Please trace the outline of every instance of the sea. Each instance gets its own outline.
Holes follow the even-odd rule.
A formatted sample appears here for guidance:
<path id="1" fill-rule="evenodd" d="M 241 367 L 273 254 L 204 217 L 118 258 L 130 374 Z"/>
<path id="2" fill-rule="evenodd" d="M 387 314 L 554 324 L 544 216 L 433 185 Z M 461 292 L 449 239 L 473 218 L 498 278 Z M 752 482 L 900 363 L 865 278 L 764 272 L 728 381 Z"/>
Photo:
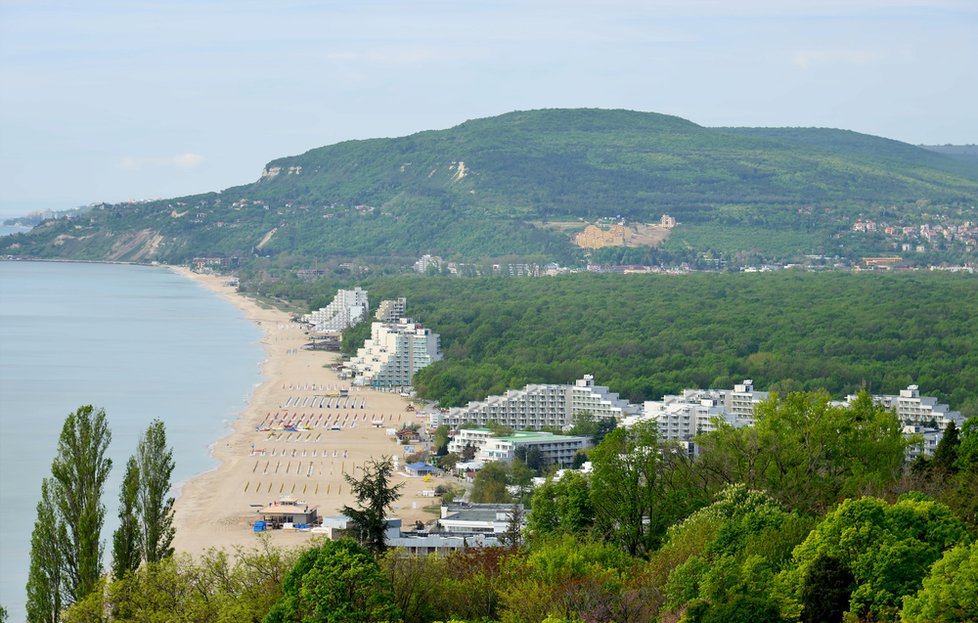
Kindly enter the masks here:
<path id="1" fill-rule="evenodd" d="M 209 449 L 229 431 L 229 424 L 241 412 L 258 381 L 264 353 L 260 346 L 260 330 L 231 304 L 194 282 L 161 267 L 60 262 L 0 261 L 0 603 L 9 611 L 11 623 L 24 622 L 30 543 L 42 479 L 49 475 L 63 421 L 68 413 L 88 403 L 105 410 L 112 437 L 108 453 L 114 463 L 102 498 L 107 510 L 101 538 L 105 544 L 104 565 L 111 564 L 111 534 L 118 524 L 118 495 L 125 464 L 136 448 L 139 435 L 153 419 L 163 420 L 176 465 L 172 479 L 175 495 L 184 481 L 218 465 Z"/>

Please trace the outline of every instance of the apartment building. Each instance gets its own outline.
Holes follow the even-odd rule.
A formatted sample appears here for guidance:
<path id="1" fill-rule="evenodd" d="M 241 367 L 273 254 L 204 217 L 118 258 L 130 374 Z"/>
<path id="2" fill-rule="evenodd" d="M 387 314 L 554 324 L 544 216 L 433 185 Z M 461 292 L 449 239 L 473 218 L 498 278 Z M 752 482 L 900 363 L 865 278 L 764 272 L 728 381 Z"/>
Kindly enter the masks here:
<path id="1" fill-rule="evenodd" d="M 875 402 L 895 411 L 897 417 L 902 423 L 904 436 L 919 435 L 923 438 L 923 442 L 908 449 L 908 459 L 912 460 L 921 454 L 932 455 L 943 436 L 944 431 L 952 421 L 960 429 L 965 419 L 960 412 L 950 410 L 949 405 L 939 403 L 937 397 L 921 396 L 918 385 L 910 385 L 905 389 L 900 391 L 898 395 L 872 395 Z M 856 399 L 856 395 L 849 395 L 842 404 L 849 405 Z"/>
<path id="2" fill-rule="evenodd" d="M 484 426 L 492 422 L 522 430 L 538 430 L 542 428 L 550 428 L 567 430 L 572 426 L 574 416 L 583 412 L 588 412 L 597 417 L 613 418 L 618 421 L 627 416 L 639 413 L 641 409 L 640 405 L 632 405 L 604 386 L 596 386 L 592 375 L 586 375 L 571 385 L 543 384 L 531 384 L 519 390 L 511 390 L 500 396 L 491 396 L 480 402 L 471 402 L 466 406 L 432 414 L 431 421 L 433 426 L 445 424 L 452 428 L 459 428 L 464 422 Z"/>
<path id="3" fill-rule="evenodd" d="M 352 384 L 383 388 L 406 388 L 411 386 L 414 373 L 443 357 L 440 351 L 440 336 L 409 318 L 400 318 L 397 323 L 387 323 L 375 322 L 371 324 L 371 336 L 359 350 L 356 356 L 347 364 L 355 376 Z"/>
<path id="4" fill-rule="evenodd" d="M 376 320 L 383 323 L 396 323 L 398 319 L 406 316 L 407 304 L 406 298 L 401 297 L 394 300 L 382 300 L 374 317 Z"/>
<path id="5" fill-rule="evenodd" d="M 769 392 L 755 391 L 752 379 L 747 379 L 739 384 L 735 384 L 733 390 L 727 390 L 723 391 L 724 408 L 728 416 L 732 419 L 731 423 L 738 426 L 753 424 L 753 413 L 755 405 L 769 399 Z"/>
<path id="6" fill-rule="evenodd" d="M 572 465 L 577 452 L 589 446 L 590 440 L 584 437 L 557 435 L 549 432 L 531 431 L 516 431 L 507 436 L 495 437 L 490 430 L 480 428 L 460 429 L 448 446 L 448 451 L 461 454 L 466 446 L 472 446 L 476 451 L 475 460 L 482 462 L 499 461 L 510 462 L 515 458 L 517 449 L 522 448 L 539 450 L 544 464 L 556 464 L 563 467 Z"/>
<path id="7" fill-rule="evenodd" d="M 320 309 L 302 316 L 302 322 L 312 325 L 313 329 L 319 332 L 339 332 L 343 331 L 364 319 L 369 307 L 368 292 L 356 286 L 353 290 L 338 290 L 336 295 L 329 305 Z"/>

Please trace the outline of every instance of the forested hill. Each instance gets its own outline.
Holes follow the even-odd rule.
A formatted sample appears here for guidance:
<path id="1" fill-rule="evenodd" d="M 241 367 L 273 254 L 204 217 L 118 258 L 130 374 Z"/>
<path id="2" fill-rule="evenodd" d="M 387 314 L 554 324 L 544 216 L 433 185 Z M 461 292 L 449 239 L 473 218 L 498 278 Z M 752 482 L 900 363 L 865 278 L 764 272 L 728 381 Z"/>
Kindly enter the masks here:
<path id="1" fill-rule="evenodd" d="M 912 225 L 926 205 L 930 214 L 973 209 L 978 200 L 978 168 L 966 160 L 886 139 L 837 130 L 803 129 L 706 128 L 676 117 L 632 111 L 588 109 L 516 112 L 467 122 L 448 130 L 428 131 L 401 138 L 348 141 L 267 163 L 258 182 L 208 194 L 160 201 L 101 206 L 75 221 L 47 223 L 29 235 L 0 239 L 0 253 L 34 256 L 66 256 L 93 259 L 183 261 L 198 255 L 289 255 L 304 259 L 331 257 L 412 257 L 427 252 L 458 258 L 529 256 L 566 261 L 580 256 L 566 229 L 553 224 L 608 217 L 643 223 L 655 223 L 665 213 L 687 225 L 762 232 L 762 240 L 778 240 L 782 234 L 794 236 L 781 255 L 821 252 L 840 245 L 829 242 L 857 218 L 880 215 Z M 694 252 L 704 245 L 690 237 L 682 243 Z"/>

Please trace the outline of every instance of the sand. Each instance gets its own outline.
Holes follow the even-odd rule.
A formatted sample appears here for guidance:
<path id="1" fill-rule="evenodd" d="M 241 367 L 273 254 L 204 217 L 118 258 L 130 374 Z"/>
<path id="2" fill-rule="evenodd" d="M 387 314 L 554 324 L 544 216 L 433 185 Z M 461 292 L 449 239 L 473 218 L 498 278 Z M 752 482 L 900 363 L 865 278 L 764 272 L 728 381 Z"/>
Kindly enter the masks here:
<path id="1" fill-rule="evenodd" d="M 360 467 L 370 458 L 397 457 L 401 466 L 392 482 L 405 484 L 393 512 L 407 526 L 418 520 L 429 522 L 437 516 L 422 509 L 438 500 L 421 494 L 446 481 L 409 477 L 403 470 L 405 451 L 387 431 L 414 422 L 425 423 L 407 408 L 409 402 L 398 394 L 349 386 L 350 380 L 341 381 L 330 366 L 341 359 L 339 354 L 301 349 L 308 339 L 303 325 L 292 322 L 288 313 L 259 306 L 254 300 L 238 294 L 221 276 L 196 274 L 186 269 L 174 268 L 175 272 L 192 279 L 236 305 L 248 319 L 258 324 L 263 331 L 262 344 L 266 357 L 262 367 L 262 381 L 233 425 L 231 434 L 213 444 L 213 452 L 221 466 L 185 482 L 175 504 L 175 551 L 198 554 L 212 547 L 250 546 L 258 541 L 251 524 L 259 517 L 256 510 L 288 494 L 318 509 L 320 516 L 338 515 L 341 507 L 355 502 L 343 474 L 361 475 Z M 273 544 L 296 545 L 311 539 L 310 532 L 276 530 L 268 532 Z M 295 433 L 277 429 L 290 422 L 302 422 Z M 330 397 L 341 388 L 348 388 L 348 398 Z M 319 406 L 323 399 L 333 400 L 333 407 Z M 334 423 L 343 430 L 332 430 Z"/>

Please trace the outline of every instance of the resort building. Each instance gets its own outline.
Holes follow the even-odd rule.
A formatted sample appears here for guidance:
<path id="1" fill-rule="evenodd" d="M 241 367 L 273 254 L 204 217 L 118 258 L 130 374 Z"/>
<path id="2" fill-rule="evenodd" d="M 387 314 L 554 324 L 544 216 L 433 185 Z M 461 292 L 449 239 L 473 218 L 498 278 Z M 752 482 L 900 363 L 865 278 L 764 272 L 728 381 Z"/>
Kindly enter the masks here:
<path id="1" fill-rule="evenodd" d="M 407 304 L 406 298 L 402 297 L 394 300 L 382 300 L 375 315 L 376 320 L 383 323 L 396 323 L 398 319 L 406 316 Z"/>
<path id="2" fill-rule="evenodd" d="M 284 496 L 277 501 L 273 501 L 267 506 L 257 511 L 261 518 L 255 525 L 256 532 L 266 529 L 285 528 L 303 528 L 317 523 L 317 507 L 311 507 L 306 503 L 290 496 Z"/>
<path id="3" fill-rule="evenodd" d="M 689 442 L 698 434 L 716 430 L 717 422 L 722 421 L 737 428 L 754 424 L 753 412 L 756 405 L 768 399 L 769 393 L 754 390 L 752 379 L 747 379 L 730 390 L 707 390 L 687 389 L 680 395 L 665 395 L 661 400 L 644 402 L 643 414 L 626 419 L 623 424 L 628 427 L 639 421 L 650 420 L 655 421 L 660 437 L 667 440 Z"/>
<path id="4" fill-rule="evenodd" d="M 515 431 L 511 435 L 496 437 L 490 430 L 481 428 L 468 428 L 459 430 L 447 447 L 449 451 L 461 455 L 466 446 L 471 446 L 475 451 L 475 460 L 483 463 L 493 461 L 511 462 L 515 458 L 517 450 L 521 448 L 538 450 L 545 465 L 555 464 L 561 467 L 572 466 L 576 453 L 589 446 L 590 440 L 584 437 L 557 435 L 549 432 L 531 431 Z"/>
<path id="5" fill-rule="evenodd" d="M 506 532 L 509 527 L 517 507 L 522 509 L 521 505 L 511 504 L 486 504 L 457 503 L 442 505 L 440 518 L 437 523 L 441 529 L 450 534 L 493 534 L 498 535 Z"/>
<path id="6" fill-rule="evenodd" d="M 401 518 L 386 518 L 384 541 L 388 548 L 401 548 L 407 553 L 419 555 L 438 555 L 471 548 L 500 546 L 501 542 L 495 528 L 495 524 L 491 524 L 491 530 L 484 530 L 486 523 L 481 516 L 458 517 L 459 512 L 464 509 L 458 508 L 448 514 L 457 517 L 453 520 L 450 516 L 449 521 L 456 529 L 451 531 L 403 531 Z M 348 517 L 340 515 L 322 518 L 322 525 L 311 530 L 314 534 L 325 535 L 327 539 L 333 540 L 350 535 L 351 525 Z"/>
<path id="7" fill-rule="evenodd" d="M 754 422 L 754 410 L 757 404 L 769 398 L 769 392 L 756 391 L 751 380 L 747 379 L 730 390 L 684 390 L 682 395 L 666 395 L 660 401 L 645 401 L 642 414 L 626 418 L 622 425 L 630 426 L 639 421 L 653 420 L 656 424 L 661 439 L 690 443 L 697 434 L 714 431 L 720 421 L 735 427 L 751 426 Z M 952 421 L 960 428 L 965 419 L 959 412 L 951 411 L 948 405 L 939 403 L 935 397 L 921 396 L 917 385 L 911 385 L 897 395 L 872 395 L 873 401 L 893 410 L 902 424 L 904 436 L 919 435 L 924 441 L 908 449 L 908 460 L 920 454 L 932 455 L 940 441 L 946 428 Z M 844 401 L 831 401 L 833 406 L 848 407 L 857 397 L 850 394 Z"/>
<path id="8" fill-rule="evenodd" d="M 409 318 L 401 318 L 396 324 L 376 322 L 371 325 L 371 336 L 347 366 L 356 375 L 352 384 L 382 388 L 394 389 L 410 387 L 415 372 L 442 358 L 440 350 L 440 336 Z"/>
<path id="9" fill-rule="evenodd" d="M 948 425 L 952 422 L 960 429 L 965 420 L 960 412 L 950 410 L 949 405 L 939 403 L 936 397 L 920 396 L 919 385 L 909 385 L 906 389 L 900 390 L 899 395 L 872 395 L 874 402 L 894 411 L 903 426 L 903 432 L 906 437 L 916 434 L 923 437 L 923 442 L 908 448 L 908 459 L 912 460 L 921 454 L 932 455 L 940 442 Z M 849 405 L 856 399 L 856 395 L 848 395 L 842 404 Z"/>
<path id="10" fill-rule="evenodd" d="M 433 256 L 429 254 L 424 254 L 413 266 L 414 271 L 423 274 L 425 274 L 432 270 L 440 271 L 442 266 L 444 265 L 444 260 L 438 256 Z"/>
<path id="11" fill-rule="evenodd" d="M 312 325 L 314 330 L 320 332 L 341 332 L 361 321 L 365 317 L 369 307 L 368 292 L 356 286 L 353 290 L 339 290 L 331 303 L 325 307 L 301 317 L 302 322 Z"/>
<path id="12" fill-rule="evenodd" d="M 573 424 L 574 415 L 587 412 L 596 417 L 613 418 L 617 421 L 640 412 L 641 406 L 630 404 L 604 386 L 595 386 L 592 375 L 586 375 L 572 385 L 542 384 L 528 385 L 520 390 L 511 390 L 500 396 L 492 396 L 481 402 L 471 402 L 466 406 L 432 414 L 431 422 L 434 427 L 443 424 L 455 429 L 468 422 L 483 427 L 492 422 L 522 430 L 537 430 L 544 428 L 568 430 Z"/>
<path id="13" fill-rule="evenodd" d="M 747 379 L 741 383 L 735 385 L 733 390 L 727 390 L 723 392 L 725 410 L 733 425 L 748 425 L 753 424 L 753 413 L 755 405 L 769 399 L 769 392 L 754 391 L 753 380 Z"/>
<path id="14" fill-rule="evenodd" d="M 648 401 L 644 403 L 643 415 L 627 419 L 624 425 L 629 426 L 634 421 L 651 418 L 656 424 L 658 433 L 662 438 L 672 440 L 690 440 L 698 434 L 716 429 L 715 419 L 726 420 L 726 412 L 723 402 L 723 392 L 714 390 L 687 390 L 681 395 L 667 395 L 658 401 Z"/>

